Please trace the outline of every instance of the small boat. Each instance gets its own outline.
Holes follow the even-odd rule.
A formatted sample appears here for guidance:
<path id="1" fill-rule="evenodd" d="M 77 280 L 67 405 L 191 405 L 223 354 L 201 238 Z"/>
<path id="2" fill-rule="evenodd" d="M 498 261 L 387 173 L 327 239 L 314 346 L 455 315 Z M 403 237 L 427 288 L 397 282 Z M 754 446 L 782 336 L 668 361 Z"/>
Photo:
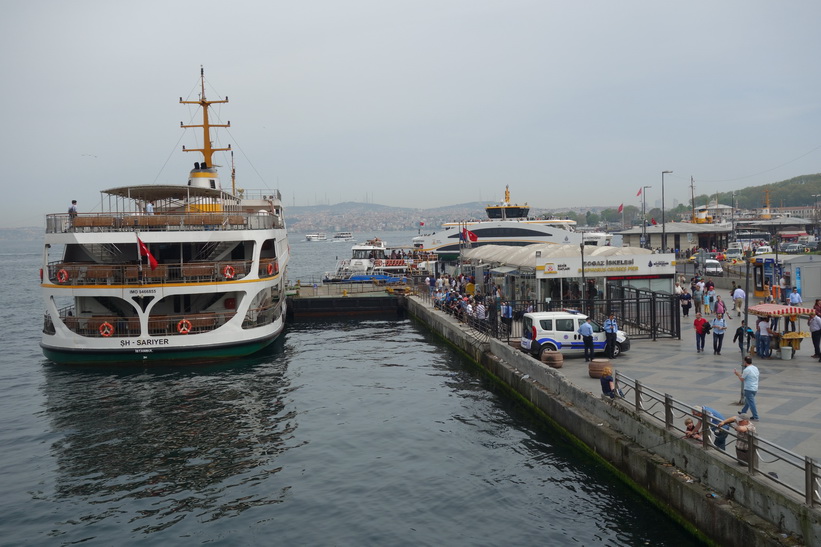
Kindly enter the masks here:
<path id="1" fill-rule="evenodd" d="M 426 253 L 434 253 L 440 256 L 455 257 L 464 246 L 474 247 L 488 245 L 523 246 L 538 243 L 569 244 L 581 244 L 602 246 L 611 244 L 610 234 L 583 234 L 575 230 L 576 222 L 569 219 L 545 219 L 529 218 L 530 206 L 511 203 L 509 186 L 506 186 L 504 200 L 499 204 L 489 205 L 485 208 L 488 219 L 449 222 L 442 224 L 443 231 L 413 237 L 413 248 Z M 620 241 L 614 241 L 613 245 L 621 245 Z"/>
<path id="2" fill-rule="evenodd" d="M 326 234 L 322 233 L 314 233 L 312 234 L 307 234 L 306 237 L 306 241 L 313 242 L 324 241 L 328 240 Z"/>
<path id="3" fill-rule="evenodd" d="M 351 232 L 338 232 L 333 236 L 332 241 L 337 242 L 351 242 L 355 240 Z"/>
<path id="4" fill-rule="evenodd" d="M 231 191 L 222 189 L 213 159 L 214 152 L 231 150 L 212 147 L 211 129 L 229 126 L 208 123 L 211 104 L 228 103 L 228 99 L 206 100 L 204 74 L 201 69 L 199 100 L 179 100 L 183 104 L 199 105 L 202 110 L 202 123 L 183 127 L 203 130 L 202 148 L 182 150 L 203 154 L 185 181 L 177 185 L 134 185 L 103 190 L 98 214 L 57 213 L 47 215 L 41 279 L 41 288 L 45 310 L 41 346 L 46 358 L 59 363 L 187 362 L 200 363 L 252 354 L 271 344 L 283 330 L 286 313 L 285 274 L 290 255 L 281 197 L 279 190 L 237 190 L 232 176 Z"/>
<path id="5" fill-rule="evenodd" d="M 389 248 L 384 241 L 378 238 L 374 238 L 364 243 L 353 245 L 351 258 L 338 261 L 335 272 L 324 273 L 323 282 L 380 282 L 391 283 L 403 281 L 408 275 L 418 270 L 421 260 L 418 253 L 412 253 L 409 249 Z"/>

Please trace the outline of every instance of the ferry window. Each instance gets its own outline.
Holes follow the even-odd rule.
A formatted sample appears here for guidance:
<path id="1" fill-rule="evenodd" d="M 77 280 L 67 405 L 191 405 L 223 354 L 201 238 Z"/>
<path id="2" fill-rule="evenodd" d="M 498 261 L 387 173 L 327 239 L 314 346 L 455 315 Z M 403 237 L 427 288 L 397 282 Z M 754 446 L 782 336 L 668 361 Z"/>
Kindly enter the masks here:
<path id="1" fill-rule="evenodd" d="M 216 189 L 216 180 L 214 179 L 210 179 L 210 185 L 211 189 Z"/>
<path id="2" fill-rule="evenodd" d="M 540 323 L 541 329 L 547 331 L 551 331 L 554 329 L 552 328 L 553 320 L 551 319 L 544 319 L 540 321 Z"/>
<path id="3" fill-rule="evenodd" d="M 556 319 L 556 331 L 574 332 L 574 319 Z"/>

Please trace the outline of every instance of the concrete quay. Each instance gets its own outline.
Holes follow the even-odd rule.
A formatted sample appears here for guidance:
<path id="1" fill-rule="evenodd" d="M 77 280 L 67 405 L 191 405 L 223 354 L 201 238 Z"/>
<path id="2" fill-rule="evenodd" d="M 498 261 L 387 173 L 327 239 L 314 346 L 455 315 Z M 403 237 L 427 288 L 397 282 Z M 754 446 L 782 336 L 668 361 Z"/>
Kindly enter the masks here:
<path id="1" fill-rule="evenodd" d="M 686 526 L 703 537 L 720 545 L 821 545 L 821 510 L 807 506 L 799 496 L 760 474 L 752 475 L 727 454 L 681 439 L 680 431 L 667 431 L 659 420 L 645 413 L 638 413 L 625 401 L 602 400 L 599 380 L 589 377 L 587 364 L 579 357 L 566 358 L 562 369 L 552 369 L 503 342 L 480 336 L 448 315 L 429 307 L 419 298 L 407 297 L 408 312 L 452 344 L 466 353 L 510 390 L 545 414 L 547 419 L 613 468 L 616 473 L 644 492 Z M 682 340 L 634 340 L 630 350 L 611 363 L 618 371 L 652 389 L 694 407 L 707 404 L 728 416 L 738 413 L 741 388 L 732 368 L 740 368 L 741 354 L 731 338 L 741 319 L 732 316 L 721 355 L 713 355 L 710 336 L 705 353 L 696 353 L 691 313 L 689 320 L 683 318 Z M 762 374 L 757 402 L 761 419 L 756 425 L 759 436 L 800 455 L 816 458 L 821 454 L 821 436 L 812 420 L 821 410 L 816 373 L 821 367 L 816 358 L 811 360 L 812 345 L 806 338 L 793 360 L 754 359 Z"/>

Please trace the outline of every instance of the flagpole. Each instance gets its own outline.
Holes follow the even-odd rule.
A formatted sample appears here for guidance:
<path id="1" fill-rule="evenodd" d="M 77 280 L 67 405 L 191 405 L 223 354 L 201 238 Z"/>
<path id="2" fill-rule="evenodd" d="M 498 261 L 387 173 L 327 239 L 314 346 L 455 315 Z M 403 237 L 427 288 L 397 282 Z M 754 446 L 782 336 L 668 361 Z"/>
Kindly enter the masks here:
<path id="1" fill-rule="evenodd" d="M 142 254 L 141 250 L 140 245 L 139 231 L 137 229 L 136 234 L 137 255 L 138 259 L 138 278 L 141 284 L 144 279 L 143 276 L 143 271 Z"/>

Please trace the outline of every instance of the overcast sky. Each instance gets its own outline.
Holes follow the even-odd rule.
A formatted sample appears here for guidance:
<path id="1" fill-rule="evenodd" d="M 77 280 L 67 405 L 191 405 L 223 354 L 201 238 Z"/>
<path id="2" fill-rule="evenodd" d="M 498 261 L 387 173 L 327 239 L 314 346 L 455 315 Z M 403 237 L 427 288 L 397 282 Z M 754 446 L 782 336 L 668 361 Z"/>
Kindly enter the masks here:
<path id="1" fill-rule="evenodd" d="M 218 109 L 219 120 L 231 122 L 230 134 L 222 130 L 216 145 L 233 145 L 240 187 L 281 189 L 286 206 L 361 200 L 393 206 L 428 207 L 473 201 L 498 202 L 509 183 L 513 201 L 543 207 L 640 205 L 637 190 L 646 185 L 648 209 L 661 198 L 661 171 L 675 171 L 665 177 L 665 203 L 688 200 L 691 175 L 698 194 L 762 184 L 821 171 L 821 84 L 819 74 L 821 1 L 599 1 L 453 0 L 221 1 L 21 0 L 0 2 L 0 120 L 4 195 L 1 227 L 39 226 L 45 213 L 65 212 L 71 199 L 77 199 L 83 212 L 100 211 L 100 189 L 133 184 L 184 184 L 197 154 L 180 152 L 199 145 L 194 133 L 179 128 L 195 113 L 178 98 L 196 98 L 200 65 L 205 67 L 209 98 L 228 95 L 230 102 Z"/>

